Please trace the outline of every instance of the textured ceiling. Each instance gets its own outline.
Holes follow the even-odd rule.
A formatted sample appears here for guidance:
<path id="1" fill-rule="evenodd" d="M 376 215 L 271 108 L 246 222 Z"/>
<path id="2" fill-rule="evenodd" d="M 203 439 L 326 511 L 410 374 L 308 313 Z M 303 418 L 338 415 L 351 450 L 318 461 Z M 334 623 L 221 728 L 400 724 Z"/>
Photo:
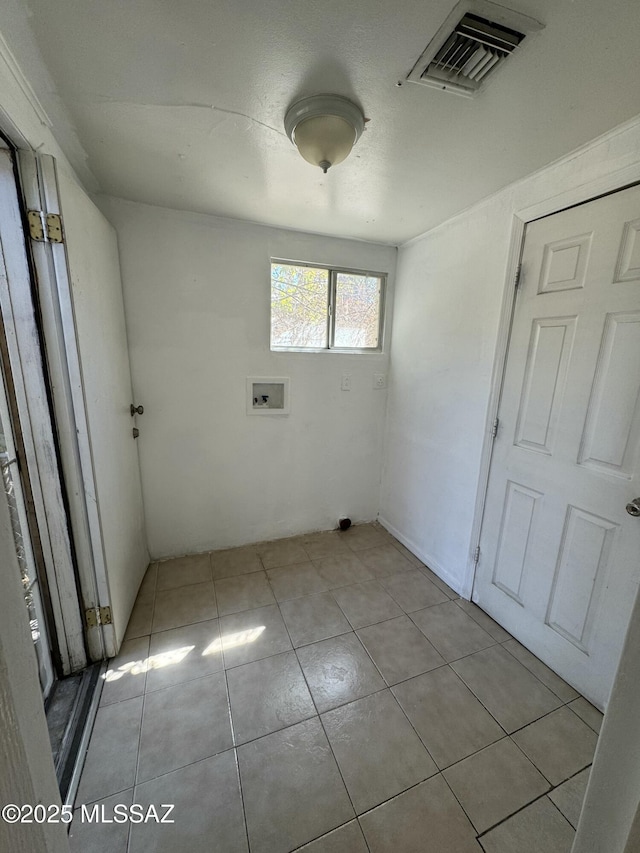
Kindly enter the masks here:
<path id="1" fill-rule="evenodd" d="M 509 183 L 550 162 L 640 112 L 639 3 L 626 0 L 515 0 L 511 6 L 545 23 L 545 30 L 526 40 L 476 99 L 465 99 L 411 83 L 397 87 L 452 8 L 455 0 L 323 0 L 56 0 L 11 0 L 9 11 L 0 12 L 0 27 L 54 123 L 54 131 L 80 175 L 93 174 L 98 191 L 132 200 L 318 232 L 397 244 L 419 234 Z M 325 175 L 301 159 L 283 132 L 283 117 L 292 100 L 324 90 L 348 96 L 360 104 L 371 122 L 349 159 Z"/>

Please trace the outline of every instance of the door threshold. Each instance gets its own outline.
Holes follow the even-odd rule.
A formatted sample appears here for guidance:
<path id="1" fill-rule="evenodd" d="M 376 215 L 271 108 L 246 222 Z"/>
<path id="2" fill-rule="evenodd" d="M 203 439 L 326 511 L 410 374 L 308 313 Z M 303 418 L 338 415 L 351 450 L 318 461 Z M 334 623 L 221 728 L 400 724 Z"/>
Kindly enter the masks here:
<path id="1" fill-rule="evenodd" d="M 72 804 L 75 797 L 80 772 L 76 773 L 78 762 L 82 766 L 100 695 L 100 676 L 103 664 L 95 663 L 77 676 L 70 677 L 76 679 L 75 694 L 72 700 L 68 697 L 61 697 L 56 702 L 56 695 L 69 679 L 59 683 L 51 701 L 47 703 L 47 718 L 50 725 L 50 738 L 55 739 L 51 727 L 51 721 L 58 710 L 66 715 L 66 723 L 62 737 L 52 744 L 54 752 L 54 765 L 62 802 L 66 804 Z"/>

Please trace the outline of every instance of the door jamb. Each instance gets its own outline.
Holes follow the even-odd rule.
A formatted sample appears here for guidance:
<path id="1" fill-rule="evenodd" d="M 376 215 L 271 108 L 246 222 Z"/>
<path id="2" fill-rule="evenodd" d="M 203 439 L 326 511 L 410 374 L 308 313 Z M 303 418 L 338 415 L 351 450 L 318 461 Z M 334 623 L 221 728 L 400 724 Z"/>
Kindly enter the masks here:
<path id="1" fill-rule="evenodd" d="M 73 536 L 78 556 L 78 578 L 83 609 L 93 609 L 110 604 L 110 598 L 98 503 L 86 409 L 83 378 L 77 342 L 69 273 L 65 245 L 42 242 L 31 246 L 42 306 L 44 343 L 54 383 L 53 403 L 61 448 L 63 474 L 68 485 Z M 18 158 L 22 192 L 28 205 L 44 209 L 48 213 L 61 214 L 55 161 L 53 157 L 20 150 Z M 90 659 L 95 662 L 116 653 L 113 625 L 108 624 L 86 629 L 85 635 Z"/>
<path id="2" fill-rule="evenodd" d="M 492 429 L 498 414 L 506 365 L 517 290 L 515 283 L 524 244 L 526 226 L 533 221 L 622 190 L 640 183 L 640 161 L 632 165 L 595 179 L 516 211 L 513 215 L 498 333 L 494 354 L 494 360 L 481 457 L 468 559 L 461 594 L 465 598 L 473 599 L 478 563 L 475 558 L 476 549 L 480 547 L 481 534 L 489 480 L 491 460 L 494 443 Z"/>

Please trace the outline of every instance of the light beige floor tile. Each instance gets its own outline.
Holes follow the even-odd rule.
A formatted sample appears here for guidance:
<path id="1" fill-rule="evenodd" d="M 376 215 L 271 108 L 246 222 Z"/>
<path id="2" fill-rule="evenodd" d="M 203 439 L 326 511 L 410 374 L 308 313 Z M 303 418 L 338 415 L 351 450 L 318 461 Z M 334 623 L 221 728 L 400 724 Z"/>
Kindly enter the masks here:
<path id="1" fill-rule="evenodd" d="M 360 822 L 371 853 L 481 853 L 473 828 L 440 774 L 416 786 L 360 817 Z"/>
<path id="2" fill-rule="evenodd" d="M 217 612 L 213 582 L 208 582 L 180 587 L 175 589 L 157 592 L 153 617 L 152 629 L 153 633 L 202 621 L 207 621 L 217 617 Z"/>
<path id="3" fill-rule="evenodd" d="M 154 608 L 154 598 L 146 594 L 142 599 L 138 598 L 135 603 L 127 626 L 124 639 L 126 640 L 138 638 L 147 635 L 151 633 Z"/>
<path id="4" fill-rule="evenodd" d="M 406 615 L 379 623 L 357 630 L 357 634 L 386 681 L 391 685 L 443 665 L 444 660 L 414 624 Z"/>
<path id="5" fill-rule="evenodd" d="M 503 647 L 507 649 L 511 654 L 540 680 L 546 686 L 565 703 L 577 697 L 578 693 L 568 684 L 530 652 L 516 640 L 512 639 L 503 643 Z"/>
<path id="6" fill-rule="evenodd" d="M 437 768 L 391 693 L 382 691 L 323 714 L 322 722 L 357 814 L 361 814 L 438 772 Z"/>
<path id="7" fill-rule="evenodd" d="M 245 743 L 314 716 L 316 711 L 301 669 L 294 652 L 290 651 L 228 670 L 228 683 L 235 740 L 236 744 Z"/>
<path id="8" fill-rule="evenodd" d="M 140 743 L 137 782 L 143 782 L 226 750 L 233 746 L 224 672 L 219 672 L 206 677 L 147 694 L 145 698 Z"/>
<path id="9" fill-rule="evenodd" d="M 384 544 L 375 547 L 357 551 L 359 558 L 369 570 L 374 577 L 381 578 L 399 573 L 408 571 L 414 568 L 410 562 L 391 544 Z"/>
<path id="10" fill-rule="evenodd" d="M 349 621 L 355 629 L 403 615 L 402 610 L 386 591 L 375 580 L 332 590 L 332 594 Z"/>
<path id="11" fill-rule="evenodd" d="M 443 580 L 434 572 L 426 566 L 417 566 L 423 574 L 452 600 L 456 600 L 460 598 L 459 594 L 456 592 Z"/>
<path id="12" fill-rule="evenodd" d="M 157 584 L 158 564 L 157 562 L 153 562 L 148 567 L 138 591 L 137 599 L 140 600 L 154 598 L 156 591 Z"/>
<path id="13" fill-rule="evenodd" d="M 549 790 L 548 782 L 522 753 L 509 737 L 489 746 L 443 771 L 443 775 L 479 833 L 487 830 Z"/>
<path id="14" fill-rule="evenodd" d="M 557 710 L 513 734 L 513 739 L 528 757 L 554 786 L 559 784 L 587 766 L 591 764 L 597 741 L 597 735 L 569 709 L 565 707 Z"/>
<path id="15" fill-rule="evenodd" d="M 143 702 L 141 696 L 99 708 L 96 717 L 76 799 L 76 805 L 101 799 L 134 786 Z"/>
<path id="16" fill-rule="evenodd" d="M 306 535 L 301 538 L 301 544 L 311 560 L 317 560 L 343 553 L 349 554 L 351 552 L 344 540 L 340 535 L 339 531 L 332 530 Z"/>
<path id="17" fill-rule="evenodd" d="M 449 601 L 448 597 L 425 577 L 420 571 L 415 569 L 379 579 L 379 583 L 394 599 L 406 613 L 413 612 L 431 606 Z"/>
<path id="18" fill-rule="evenodd" d="M 103 677 L 104 681 L 99 705 L 105 705 L 142 695 L 145 689 L 147 666 L 147 660 L 149 652 L 149 635 L 143 637 L 124 641 L 118 655 L 109 661 L 106 672 Z"/>
<path id="19" fill-rule="evenodd" d="M 135 824 L 132 828 L 129 853 L 210 853 L 214 850 L 224 853 L 247 853 L 248 847 L 234 750 L 229 750 L 137 786 L 135 790 L 135 802 L 146 808 L 153 804 L 162 815 L 161 803 L 167 803 L 176 806 L 168 817 L 174 824 L 148 822 Z M 102 853 L 112 853 L 108 848 Z"/>
<path id="20" fill-rule="evenodd" d="M 498 642 L 503 643 L 511 639 L 511 635 L 478 606 L 471 602 L 461 598 L 456 599 L 457 605 L 461 608 L 488 633 Z"/>
<path id="21" fill-rule="evenodd" d="M 495 640 L 459 608 L 455 602 L 450 601 L 411 613 L 411 618 L 444 658 L 448 661 L 452 661 L 495 644 Z"/>
<path id="22" fill-rule="evenodd" d="M 319 837 L 353 818 L 354 813 L 330 747 L 319 720 L 315 718 L 238 747 L 238 755 L 246 817 L 252 853 L 273 853 L 291 850 Z"/>
<path id="23" fill-rule="evenodd" d="M 386 685 L 355 634 L 347 634 L 297 649 L 297 654 L 319 713 L 326 711 L 383 689 Z"/>
<path id="24" fill-rule="evenodd" d="M 311 562 L 307 562 L 270 570 L 266 573 L 276 598 L 280 602 L 303 596 L 326 591 L 327 585 L 318 573 Z"/>
<path id="25" fill-rule="evenodd" d="M 297 849 L 296 853 L 368 853 L 368 849 L 358 821 L 354 820 L 336 829 L 316 840 Z"/>
<path id="26" fill-rule="evenodd" d="M 577 828 L 578 823 L 590 774 L 590 766 L 583 770 L 550 792 L 548 796 L 574 828 Z"/>
<path id="27" fill-rule="evenodd" d="M 366 581 L 373 580 L 373 575 L 355 553 L 347 549 L 345 553 L 314 561 L 314 565 L 329 589 L 345 586 Z"/>
<path id="28" fill-rule="evenodd" d="M 415 568 L 423 567 L 423 564 L 420 559 L 401 543 L 394 538 L 391 543 Z"/>
<path id="29" fill-rule="evenodd" d="M 254 546 L 244 546 L 242 547 L 212 552 L 210 556 L 213 580 L 241 575 L 263 570 L 263 565 Z"/>
<path id="30" fill-rule="evenodd" d="M 71 853 L 127 853 L 127 847 L 129 835 L 129 822 L 119 823 L 113 821 L 114 816 L 113 807 L 117 805 L 130 806 L 133 800 L 133 788 L 89 805 L 85 810 L 76 808 L 68 836 Z M 104 814 L 105 821 L 101 820 Z"/>
<path id="31" fill-rule="evenodd" d="M 494 646 L 453 663 L 452 667 L 507 732 L 511 733 L 548 713 L 561 705 L 561 700 L 550 691 L 531 673 L 501 646 Z"/>
<path id="32" fill-rule="evenodd" d="M 568 707 L 593 729 L 599 735 L 603 719 L 603 714 L 583 697 L 579 698 L 569 703 Z"/>
<path id="33" fill-rule="evenodd" d="M 217 672 L 223 668 L 223 663 L 219 637 L 219 621 L 216 619 L 152 634 L 150 643 L 146 689 L 149 692 L 185 682 Z"/>
<path id="34" fill-rule="evenodd" d="M 543 797 L 483 836 L 481 840 L 485 853 L 570 853 L 575 833 L 570 825 L 547 798 Z"/>
<path id="35" fill-rule="evenodd" d="M 288 633 L 277 604 L 275 604 L 223 617 L 220 621 L 221 637 L 225 667 L 229 668 L 241 665 L 292 649 Z"/>
<path id="36" fill-rule="evenodd" d="M 298 647 L 352 631 L 351 626 L 334 599 L 329 593 L 321 593 L 282 602 L 280 608 L 294 646 Z"/>
<path id="37" fill-rule="evenodd" d="M 261 571 L 254 573 L 217 580 L 214 584 L 219 615 L 222 616 L 257 608 L 275 603 L 275 599 L 265 572 Z"/>
<path id="38" fill-rule="evenodd" d="M 210 557 L 209 553 L 192 555 L 175 558 L 158 563 L 157 591 L 172 589 L 182 586 L 198 583 L 203 583 L 212 580 Z"/>
<path id="39" fill-rule="evenodd" d="M 392 690 L 395 696 L 441 770 L 505 736 L 503 730 L 448 665 L 397 685 Z"/>
<path id="40" fill-rule="evenodd" d="M 265 569 L 272 569 L 285 566 L 303 563 L 310 559 L 299 538 L 297 537 L 291 539 L 282 539 L 266 543 L 256 546 L 257 551 L 261 559 Z"/>
<path id="41" fill-rule="evenodd" d="M 385 531 L 370 524 L 362 524 L 353 526 L 346 531 L 342 531 L 340 535 L 349 548 L 354 551 L 358 551 L 388 544 L 390 540 L 390 536 Z"/>

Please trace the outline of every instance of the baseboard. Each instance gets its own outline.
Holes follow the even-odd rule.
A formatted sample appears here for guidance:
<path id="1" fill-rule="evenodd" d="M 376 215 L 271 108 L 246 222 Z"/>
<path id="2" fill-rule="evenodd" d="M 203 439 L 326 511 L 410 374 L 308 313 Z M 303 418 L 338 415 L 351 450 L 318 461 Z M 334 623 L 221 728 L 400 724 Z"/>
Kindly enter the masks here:
<path id="1" fill-rule="evenodd" d="M 460 579 L 455 577 L 436 560 L 395 527 L 387 520 L 383 516 L 379 516 L 378 521 L 381 525 L 438 576 L 442 580 L 458 594 L 462 596 Z"/>

